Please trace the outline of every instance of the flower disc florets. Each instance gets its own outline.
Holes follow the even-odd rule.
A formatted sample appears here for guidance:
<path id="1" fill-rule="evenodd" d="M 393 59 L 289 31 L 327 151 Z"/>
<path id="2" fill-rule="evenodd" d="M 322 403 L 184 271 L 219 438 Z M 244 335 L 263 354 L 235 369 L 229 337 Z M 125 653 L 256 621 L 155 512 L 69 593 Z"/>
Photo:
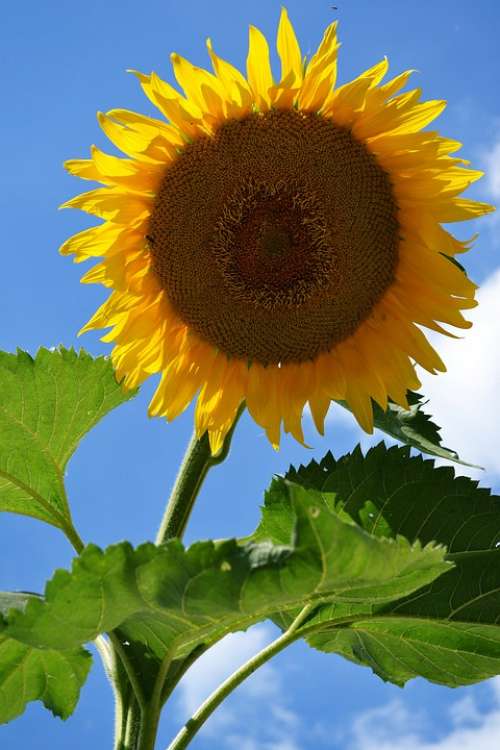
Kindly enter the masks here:
<path id="1" fill-rule="evenodd" d="M 180 318 L 202 338 L 230 356 L 268 365 L 312 360 L 352 334 L 366 318 L 394 279 L 398 245 L 397 208 L 388 177 L 365 146 L 357 142 L 348 130 L 319 115 L 291 110 L 256 113 L 222 123 L 215 133 L 190 143 L 166 172 L 152 212 L 149 231 L 154 270 Z"/>

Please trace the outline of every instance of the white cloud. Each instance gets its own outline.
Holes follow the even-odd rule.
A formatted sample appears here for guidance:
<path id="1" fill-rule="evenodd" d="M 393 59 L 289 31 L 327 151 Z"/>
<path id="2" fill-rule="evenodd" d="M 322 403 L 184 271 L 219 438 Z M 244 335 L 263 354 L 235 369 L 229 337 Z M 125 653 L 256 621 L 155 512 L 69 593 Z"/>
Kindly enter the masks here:
<path id="1" fill-rule="evenodd" d="M 448 712 L 452 730 L 438 739 L 428 740 L 423 737 L 430 723 L 424 714 L 417 715 L 399 699 L 386 705 L 365 712 L 352 723 L 351 740 L 346 746 L 351 750 L 478 750 L 497 750 L 500 742 L 500 678 L 496 678 L 489 683 L 493 696 L 493 706 L 487 710 L 481 711 L 472 695 L 468 695 L 453 703 Z"/>
<path id="2" fill-rule="evenodd" d="M 483 154 L 482 160 L 485 166 L 486 178 L 485 188 L 492 197 L 494 199 L 500 199 L 500 139 L 492 147 L 489 151 Z"/>
<path id="3" fill-rule="evenodd" d="M 454 702 L 449 709 L 450 717 L 454 725 L 460 725 L 477 723 L 481 723 L 482 717 L 476 702 L 471 694 L 466 694 L 464 697 Z"/>
<path id="4" fill-rule="evenodd" d="M 429 407 L 436 421 L 442 428 L 443 443 L 456 451 L 466 460 L 484 467 L 489 474 L 500 476 L 500 290 L 500 268 L 488 277 L 478 292 L 479 307 L 469 312 L 468 316 L 473 322 L 473 327 L 465 332 L 463 339 L 458 341 L 441 336 L 431 337 L 448 369 L 446 373 L 433 376 L 421 371 L 422 391 L 430 401 Z M 481 471 L 466 472 L 478 478 L 485 476 Z"/>
<path id="5" fill-rule="evenodd" d="M 298 750 L 296 735 L 300 727 L 299 717 L 291 710 L 283 697 L 285 693 L 280 674 L 272 664 L 265 664 L 236 689 L 231 698 L 218 708 L 202 730 L 206 735 L 217 736 L 219 744 L 230 750 Z M 188 718 L 218 685 L 245 662 L 272 641 L 275 636 L 270 625 L 257 625 L 247 631 L 228 635 L 199 659 L 188 672 L 179 686 L 179 698 L 183 714 Z"/>
<path id="6" fill-rule="evenodd" d="M 231 634 L 216 644 L 194 664 L 180 684 L 180 693 L 182 705 L 187 716 L 192 715 L 209 694 L 247 660 L 267 645 L 272 639 L 272 633 L 270 628 L 266 626 L 258 626 L 246 632 L 240 632 Z M 258 671 L 240 687 L 250 697 L 255 699 L 272 697 L 278 690 L 278 676 L 272 665 L 265 665 Z M 223 714 L 221 709 L 219 716 Z"/>
<path id="7" fill-rule="evenodd" d="M 489 229 L 491 233 L 491 238 L 495 246 L 500 245 L 500 235 L 499 231 L 500 219 L 500 138 L 487 150 L 483 150 L 480 156 L 481 168 L 485 171 L 485 176 L 479 184 L 479 188 L 480 192 L 485 199 L 497 206 L 497 211 L 482 218 L 481 221 L 481 226 Z"/>

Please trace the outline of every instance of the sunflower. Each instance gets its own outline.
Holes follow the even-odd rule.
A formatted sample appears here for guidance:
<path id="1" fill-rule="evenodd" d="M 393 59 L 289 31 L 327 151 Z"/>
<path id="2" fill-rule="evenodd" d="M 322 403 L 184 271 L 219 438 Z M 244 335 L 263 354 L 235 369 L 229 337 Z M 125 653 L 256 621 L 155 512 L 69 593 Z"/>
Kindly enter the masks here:
<path id="1" fill-rule="evenodd" d="M 441 324 L 469 328 L 460 311 L 474 307 L 475 286 L 452 259 L 471 245 L 452 236 L 441 224 L 475 218 L 491 210 L 491 206 L 458 196 L 483 173 L 464 168 L 467 163 L 453 155 L 462 144 L 424 130 L 445 108 L 445 101 L 420 102 L 420 89 L 400 93 L 413 71 L 407 71 L 383 83 L 389 66 L 386 58 L 345 85 L 336 86 L 338 44 L 335 23 L 327 28 L 316 53 L 305 62 L 286 10 L 282 11 L 276 40 L 282 75 L 273 78 L 266 39 L 256 27 L 250 27 L 246 78 L 207 43 L 213 74 L 174 54 L 171 58 L 174 74 L 184 94 L 157 76 L 132 71 L 162 117 L 154 118 L 119 108 L 97 116 L 106 135 L 127 159 L 107 154 L 93 146 L 90 159 L 67 161 L 69 173 L 104 184 L 65 203 L 99 217 L 105 222 L 71 237 L 60 249 L 78 262 L 94 257 L 102 260 L 81 279 L 85 283 L 100 283 L 114 291 L 82 330 L 110 328 L 102 340 L 114 343 L 112 358 L 118 377 L 133 389 L 155 372 L 162 376 L 150 406 L 150 414 L 174 419 L 197 397 L 195 420 L 198 437 L 208 431 L 213 454 L 219 451 L 242 403 L 277 448 L 281 427 L 303 443 L 302 414 L 307 403 L 320 433 L 332 399 L 344 399 L 365 431 L 373 430 L 372 399 L 385 409 L 389 398 L 407 409 L 406 390 L 419 387 L 415 363 L 434 373 L 446 368 L 423 334 L 422 326 L 447 334 Z"/>

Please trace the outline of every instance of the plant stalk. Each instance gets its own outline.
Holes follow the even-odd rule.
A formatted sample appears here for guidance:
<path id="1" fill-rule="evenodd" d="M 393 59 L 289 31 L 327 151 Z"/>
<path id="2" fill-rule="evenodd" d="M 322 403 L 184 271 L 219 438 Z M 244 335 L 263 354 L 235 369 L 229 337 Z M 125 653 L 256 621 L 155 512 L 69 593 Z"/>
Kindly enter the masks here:
<path id="1" fill-rule="evenodd" d="M 114 750 L 138 750 L 143 722 L 143 714 L 138 703 L 132 694 L 129 701 L 121 710 L 121 722 L 120 733 L 116 739 Z"/>
<path id="2" fill-rule="evenodd" d="M 244 402 L 238 411 L 232 426 L 225 438 L 223 446 L 219 453 L 213 457 L 211 453 L 207 431 L 199 440 L 194 432 L 187 449 L 168 502 L 156 539 L 156 545 L 162 544 L 173 538 L 182 538 L 195 502 L 204 480 L 210 468 L 223 462 L 228 455 L 233 434 L 237 423 L 245 407 Z"/>
<path id="3" fill-rule="evenodd" d="M 189 744 L 207 720 L 215 710 L 241 683 L 255 672 L 258 668 L 301 636 L 298 631 L 316 605 L 308 604 L 301 611 L 289 628 L 278 638 L 250 659 L 227 679 L 211 694 L 190 719 L 186 723 L 166 750 L 184 750 Z"/>
<path id="4" fill-rule="evenodd" d="M 121 662 L 121 666 L 126 676 L 126 684 L 118 686 L 119 697 L 122 701 L 117 700 L 117 729 L 120 735 L 115 744 L 115 750 L 154 750 L 158 726 L 165 693 L 165 682 L 172 656 L 167 655 L 160 666 L 150 699 L 146 700 L 133 670 L 122 648 L 118 633 L 109 634 L 114 652 Z M 160 545 L 174 538 L 181 538 L 185 530 L 198 494 L 210 468 L 223 462 L 228 455 L 234 430 L 244 408 L 242 404 L 218 454 L 212 455 L 207 432 L 199 440 L 194 433 L 188 446 L 163 516 L 156 540 L 156 544 Z M 184 672 L 180 670 L 172 685 L 168 685 L 167 695 L 172 691 Z"/>

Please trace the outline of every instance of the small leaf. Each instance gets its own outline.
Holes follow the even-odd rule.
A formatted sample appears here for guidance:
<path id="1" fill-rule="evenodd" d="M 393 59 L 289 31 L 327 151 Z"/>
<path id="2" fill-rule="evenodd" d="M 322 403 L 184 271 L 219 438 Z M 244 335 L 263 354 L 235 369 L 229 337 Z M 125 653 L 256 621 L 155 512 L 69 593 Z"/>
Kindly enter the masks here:
<path id="1" fill-rule="evenodd" d="M 78 701 L 80 690 L 86 679 L 91 663 L 91 655 L 82 649 L 68 651 L 44 650 L 33 648 L 7 636 L 4 632 L 8 622 L 0 615 L 0 723 L 7 723 L 24 712 L 27 702 L 39 700 L 55 715 L 65 719 L 71 715 Z M 0 612 L 6 615 L 11 608 L 24 606 L 31 596 L 22 594 L 0 593 Z"/>
<path id="2" fill-rule="evenodd" d="M 32 516 L 63 529 L 71 527 L 71 518 L 64 486 L 64 473 L 66 465 L 82 437 L 108 412 L 131 397 L 133 393 L 124 391 L 116 381 L 111 363 L 103 357 L 94 359 L 86 353 L 61 348 L 52 352 L 41 348 L 34 359 L 27 352 L 18 351 L 17 355 L 0 352 L 0 510 Z"/>
<path id="3" fill-rule="evenodd" d="M 441 445 L 440 429 L 422 409 L 425 404 L 423 395 L 409 390 L 407 396 L 409 406 L 408 410 L 390 401 L 385 412 L 376 402 L 372 402 L 374 419 L 374 426 L 399 441 L 424 453 L 449 460 L 459 464 L 476 468 L 481 468 L 461 460 L 456 452 Z M 337 402 L 349 411 L 349 405 L 343 401 Z"/>

